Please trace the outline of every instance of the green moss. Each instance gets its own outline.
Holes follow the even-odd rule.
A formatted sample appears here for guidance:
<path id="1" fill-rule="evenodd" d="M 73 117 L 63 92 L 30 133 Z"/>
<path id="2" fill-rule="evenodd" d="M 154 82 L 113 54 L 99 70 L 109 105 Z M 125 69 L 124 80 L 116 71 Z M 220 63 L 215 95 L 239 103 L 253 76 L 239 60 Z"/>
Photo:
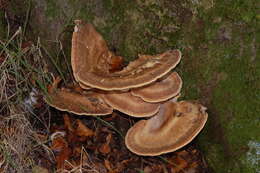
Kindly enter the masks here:
<path id="1" fill-rule="evenodd" d="M 191 39 L 197 39 L 197 41 L 187 41 L 193 46 L 199 49 L 193 51 L 192 60 L 192 65 L 187 65 L 195 72 L 194 76 L 202 83 L 209 85 L 213 85 L 208 87 L 210 92 L 206 94 L 211 102 L 207 102 L 209 109 L 209 116 L 208 125 L 199 138 L 201 146 L 211 167 L 217 172 L 239 172 L 252 173 L 257 171 L 257 166 L 248 161 L 247 154 L 249 141 L 260 141 L 259 130 L 260 123 L 258 117 L 260 113 L 259 106 L 260 108 L 259 97 L 259 77 L 259 62 L 256 62 L 253 57 L 255 49 L 254 42 L 256 38 L 255 29 L 250 27 L 255 25 L 255 21 L 250 19 L 250 23 L 244 20 L 242 16 L 248 16 L 244 13 L 244 7 L 250 8 L 251 10 L 249 15 L 256 14 L 252 6 L 251 2 L 243 3 L 246 1 L 234 2 L 216 2 L 215 8 L 208 11 L 203 11 L 198 15 L 202 17 L 204 27 L 200 34 L 196 33 L 192 34 Z M 201 98 L 206 93 L 203 86 L 199 93 Z M 239 27 L 235 22 L 243 22 Z M 200 87 L 201 83 L 196 85 Z"/>
<path id="2" fill-rule="evenodd" d="M 54 18 L 58 15 L 59 15 L 60 11 L 58 10 L 60 9 L 56 3 L 57 2 L 52 0 L 48 0 L 46 1 L 47 7 L 45 11 L 47 17 Z"/>
<path id="3" fill-rule="evenodd" d="M 222 144 L 213 144 L 213 145 L 209 143 L 208 146 L 204 146 L 207 147 L 207 150 L 205 154 L 207 155 L 207 160 L 209 164 L 213 169 L 214 170 L 220 171 L 220 168 L 225 168 L 225 165 L 227 165 L 227 162 L 224 156 L 225 156 L 223 149 L 224 148 L 220 145 Z"/>

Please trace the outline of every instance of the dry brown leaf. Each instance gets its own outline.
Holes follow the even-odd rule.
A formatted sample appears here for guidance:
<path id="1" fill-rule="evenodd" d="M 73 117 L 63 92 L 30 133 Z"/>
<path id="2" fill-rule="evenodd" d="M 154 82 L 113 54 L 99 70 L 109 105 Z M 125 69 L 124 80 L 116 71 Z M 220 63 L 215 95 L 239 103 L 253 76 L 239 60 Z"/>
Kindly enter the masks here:
<path id="1" fill-rule="evenodd" d="M 190 168 L 198 168 L 199 167 L 199 163 L 195 162 L 194 162 L 190 164 Z"/>
<path id="2" fill-rule="evenodd" d="M 110 115 L 112 116 L 106 117 L 103 119 L 106 121 L 111 121 L 118 115 L 114 112 Z"/>
<path id="3" fill-rule="evenodd" d="M 86 137 L 93 136 L 95 134 L 92 130 L 87 127 L 78 119 L 76 121 L 77 125 L 76 134 L 77 135 L 81 137 Z"/>
<path id="4" fill-rule="evenodd" d="M 71 154 L 71 150 L 68 146 L 68 144 L 66 140 L 61 136 L 59 136 L 53 139 L 51 149 L 54 151 L 57 165 L 57 169 L 59 169 L 63 168 L 64 162 L 66 160 L 68 160 Z"/>
<path id="5" fill-rule="evenodd" d="M 71 144 L 73 144 L 74 147 L 74 144 L 78 143 L 76 142 L 80 142 L 83 140 L 79 139 L 82 137 L 77 136 L 76 132 L 75 134 L 75 129 L 72 133 L 72 131 L 68 131 L 67 138 L 66 138 L 68 143 Z"/>
<path id="6" fill-rule="evenodd" d="M 112 136 L 113 135 L 109 134 L 108 135 L 106 138 L 106 143 L 102 144 L 100 148 L 99 147 L 99 151 L 103 154 L 107 154 L 112 151 L 111 150 L 109 143 L 110 144 Z"/>
<path id="7" fill-rule="evenodd" d="M 196 154 L 198 151 L 195 149 L 194 148 L 191 152 L 192 154 Z"/>
<path id="8" fill-rule="evenodd" d="M 110 153 L 111 149 L 109 145 L 107 143 L 103 143 L 105 144 L 102 144 L 100 148 L 99 147 L 99 151 L 103 154 L 107 154 Z"/>
<path id="9" fill-rule="evenodd" d="M 61 136 L 57 136 L 59 137 L 55 137 L 52 141 L 52 144 L 51 149 L 56 152 L 60 152 L 61 151 L 65 148 L 68 147 L 67 141 Z"/>
<path id="10" fill-rule="evenodd" d="M 112 138 L 112 134 L 110 132 L 106 138 L 106 143 L 110 144 Z"/>
<path id="11" fill-rule="evenodd" d="M 119 56 L 113 56 L 111 59 L 109 66 L 110 65 L 109 71 L 112 72 L 118 71 L 122 69 L 123 65 L 123 58 Z"/>
<path id="12" fill-rule="evenodd" d="M 57 170 L 58 170 L 64 167 L 64 164 L 66 160 L 69 160 L 71 153 L 72 153 L 70 148 L 67 147 L 63 149 L 56 157 L 57 166 Z"/>
<path id="13" fill-rule="evenodd" d="M 188 167 L 188 162 L 182 158 L 178 156 L 171 161 L 172 162 L 176 164 L 176 165 L 171 168 L 172 171 L 178 173 L 180 172 L 187 167 Z"/>
<path id="14" fill-rule="evenodd" d="M 54 89 L 55 91 L 58 85 L 61 81 L 62 80 L 59 76 L 55 78 L 54 77 L 52 84 L 50 84 L 47 86 L 48 92 L 49 93 L 55 92 L 54 91 Z"/>
<path id="15" fill-rule="evenodd" d="M 82 152 L 82 147 L 80 146 L 75 146 L 73 149 L 73 156 L 78 157 L 80 157 Z"/>
<path id="16" fill-rule="evenodd" d="M 74 129 L 71 122 L 70 118 L 68 114 L 64 114 L 63 118 L 64 122 L 64 124 L 65 128 L 71 132 L 75 131 L 74 130 Z"/>
<path id="17" fill-rule="evenodd" d="M 177 155 L 183 157 L 190 155 L 189 154 L 186 150 L 182 150 L 182 151 L 177 152 Z"/>
<path id="18" fill-rule="evenodd" d="M 133 160 L 134 162 L 133 158 L 129 158 L 131 159 L 124 160 L 120 162 L 117 162 L 114 170 L 115 172 L 120 173 L 127 167 L 128 167 L 128 164 L 132 162 Z"/>
<path id="19" fill-rule="evenodd" d="M 107 160 L 105 158 L 104 163 L 104 164 L 106 168 L 109 172 L 113 171 L 111 167 L 111 163 Z"/>
<path id="20" fill-rule="evenodd" d="M 75 173 L 73 172 L 77 173 L 75 172 L 79 173 L 74 169 L 79 166 L 80 163 L 76 163 L 76 161 L 70 159 L 69 161 L 64 162 L 63 168 L 56 173 L 66 173 L 64 172 L 68 173 L 70 172 L 73 173 L 71 172 Z"/>

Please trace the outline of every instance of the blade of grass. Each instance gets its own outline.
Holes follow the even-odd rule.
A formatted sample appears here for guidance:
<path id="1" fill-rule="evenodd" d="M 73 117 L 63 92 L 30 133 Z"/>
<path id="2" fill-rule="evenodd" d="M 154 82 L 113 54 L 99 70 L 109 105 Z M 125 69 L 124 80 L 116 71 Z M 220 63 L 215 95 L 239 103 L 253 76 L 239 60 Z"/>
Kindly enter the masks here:
<path id="1" fill-rule="evenodd" d="M 36 81 L 37 84 L 44 93 L 45 96 L 48 96 L 48 91 L 46 85 L 44 85 L 41 81 L 37 80 Z"/>
<path id="2" fill-rule="evenodd" d="M 51 62 L 54 66 L 61 77 L 64 82 L 65 80 L 65 78 L 63 73 L 61 69 L 52 57 L 48 52 L 46 48 L 43 46 L 42 47 L 44 51 L 47 55 L 47 56 L 51 61 Z"/>
<path id="3" fill-rule="evenodd" d="M 124 138 L 123 134 L 110 123 L 104 120 L 99 117 L 94 116 L 94 117 L 105 125 L 111 128 L 119 134 L 122 139 L 124 139 Z"/>
<path id="4" fill-rule="evenodd" d="M 1 49 L 2 47 L 2 51 L 0 53 L 0 57 L 2 55 L 4 51 L 7 51 L 7 48 L 9 44 L 13 41 L 15 37 L 21 33 L 21 27 L 19 27 L 19 28 L 12 36 L 9 40 L 5 43 L 1 41 L 0 42 L 2 44 Z"/>
<path id="5" fill-rule="evenodd" d="M 124 138 L 123 134 L 110 123 L 104 120 L 97 116 L 92 116 L 95 118 L 99 121 L 103 123 L 105 125 L 111 128 L 120 135 L 120 136 L 123 140 Z M 82 109 L 86 109 L 84 108 L 82 107 Z"/>
<path id="6" fill-rule="evenodd" d="M 166 159 L 162 156 L 156 156 L 164 162 L 172 165 L 176 167 L 181 169 L 180 166 Z"/>
<path id="7" fill-rule="evenodd" d="M 26 18 L 24 22 L 23 27 L 24 28 L 23 31 L 22 35 L 24 38 L 27 28 L 29 19 L 31 11 L 32 4 L 31 0 L 27 1 L 28 5 L 26 13 Z"/>

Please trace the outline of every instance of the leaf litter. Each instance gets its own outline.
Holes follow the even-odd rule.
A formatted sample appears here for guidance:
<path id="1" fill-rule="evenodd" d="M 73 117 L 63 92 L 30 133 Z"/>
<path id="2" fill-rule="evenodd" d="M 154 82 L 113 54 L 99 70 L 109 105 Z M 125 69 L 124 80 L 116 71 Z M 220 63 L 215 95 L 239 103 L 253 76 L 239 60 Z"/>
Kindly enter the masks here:
<path id="1" fill-rule="evenodd" d="M 201 173 L 206 172 L 207 166 L 200 151 L 195 148 L 193 143 L 178 151 L 157 157 L 146 157 L 138 156 L 128 151 L 124 144 L 124 140 L 111 128 L 102 122 L 92 117 L 84 117 L 74 116 L 67 114 L 63 114 L 63 121 L 59 122 L 59 124 L 51 127 L 51 139 L 50 146 L 55 158 L 55 164 L 51 164 L 59 172 L 86 172 L 115 173 L 133 173 L 137 172 L 152 173 L 195 173 L 199 172 Z M 116 122 L 126 118 L 118 112 L 114 112 L 113 115 L 102 117 L 103 121 L 108 121 L 111 125 L 116 124 Z M 129 127 L 130 125 L 132 120 L 129 120 Z"/>

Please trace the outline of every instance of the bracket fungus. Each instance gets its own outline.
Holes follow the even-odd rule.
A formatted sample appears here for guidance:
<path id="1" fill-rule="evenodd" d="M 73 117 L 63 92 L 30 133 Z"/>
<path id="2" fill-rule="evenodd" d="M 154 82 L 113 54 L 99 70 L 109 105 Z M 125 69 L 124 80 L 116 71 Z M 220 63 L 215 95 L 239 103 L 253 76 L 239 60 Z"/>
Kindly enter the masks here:
<path id="1" fill-rule="evenodd" d="M 153 103 L 149 103 L 142 100 L 141 98 L 131 95 L 132 94 L 128 91 L 129 92 L 110 92 L 104 93 L 103 97 L 106 103 L 108 104 L 115 109 L 126 114 L 130 116 L 137 117 L 149 117 L 153 115 L 158 112 L 160 105 L 160 104 Z"/>
<path id="2" fill-rule="evenodd" d="M 171 73 L 167 76 L 166 77 L 146 86 L 138 88 L 136 88 L 131 90 L 132 95 L 136 96 L 141 97 L 144 101 L 153 103 L 154 102 L 160 102 L 165 101 L 174 97 L 178 95 L 179 94 L 182 87 L 182 80 L 180 76 L 179 76 L 177 72 L 172 72 L 174 73 Z"/>
<path id="3" fill-rule="evenodd" d="M 108 48 L 105 42 L 98 32 L 96 32 L 94 28 L 91 24 L 87 24 L 77 19 L 75 28 L 72 39 L 72 45 L 71 62 L 74 76 L 77 81 L 84 85 L 99 89 L 108 91 L 113 90 L 123 90 L 127 89 L 140 87 L 148 84 L 153 82 L 162 77 L 173 69 L 179 62 L 181 58 L 181 52 L 178 50 L 171 50 L 155 56 L 145 55 L 140 56 L 138 59 L 132 62 L 126 67 L 122 70 L 117 72 L 109 73 L 109 66 L 112 62 L 113 57 L 115 56 Z"/>
<path id="4" fill-rule="evenodd" d="M 48 89 L 49 97 L 44 100 L 51 106 L 54 107 L 59 110 L 63 111 L 67 111 L 78 115 L 94 115 L 92 116 L 101 115 L 107 115 L 112 113 L 113 109 L 107 104 L 102 99 L 100 94 L 95 92 L 89 91 L 84 91 L 81 93 L 75 91 L 71 89 L 66 88 L 58 89 L 57 86 L 60 81 L 60 79 L 56 79 L 53 83 Z"/>
<path id="5" fill-rule="evenodd" d="M 154 156 L 159 155 L 165 153 L 172 152 L 182 147 L 192 141 L 192 140 L 201 130 L 204 126 L 206 122 L 207 118 L 207 113 L 205 112 L 205 108 L 201 105 L 185 101 L 177 102 L 171 102 L 170 101 L 161 105 L 159 112 L 153 117 L 148 120 L 141 120 L 128 130 L 125 140 L 125 143 L 128 149 L 134 153 L 139 154 L 137 155 Z"/>
<path id="6" fill-rule="evenodd" d="M 72 38 L 71 61 L 72 68 L 74 76 L 76 80 L 76 81 L 80 82 L 79 77 L 80 74 L 91 71 L 95 68 L 102 68 L 103 72 L 108 72 L 109 68 L 109 58 L 111 58 L 112 54 L 108 49 L 106 43 L 103 39 L 101 35 L 97 32 L 91 24 L 86 24 L 82 21 L 80 20 L 76 20 L 75 23 L 76 23 L 73 34 Z"/>
<path id="7" fill-rule="evenodd" d="M 74 77 L 80 87 L 79 91 L 72 88 L 57 89 L 60 79 L 55 80 L 49 90 L 49 99 L 45 99 L 48 104 L 60 110 L 74 113 L 80 115 L 104 115 L 111 114 L 114 109 L 134 117 L 152 117 L 147 120 L 141 120 L 128 130 L 125 140 L 125 144 L 129 150 L 138 155 L 153 156 L 177 150 L 192 141 L 205 125 L 207 118 L 206 108 L 199 104 L 186 101 L 177 102 L 182 86 L 182 80 L 177 72 L 170 72 L 179 62 L 181 58 L 181 52 L 178 50 L 172 50 L 156 55 L 140 55 L 136 60 L 129 63 L 126 67 L 122 69 L 123 58 L 116 55 L 108 49 L 106 42 L 91 24 L 87 24 L 77 19 L 72 38 L 71 63 Z"/>

